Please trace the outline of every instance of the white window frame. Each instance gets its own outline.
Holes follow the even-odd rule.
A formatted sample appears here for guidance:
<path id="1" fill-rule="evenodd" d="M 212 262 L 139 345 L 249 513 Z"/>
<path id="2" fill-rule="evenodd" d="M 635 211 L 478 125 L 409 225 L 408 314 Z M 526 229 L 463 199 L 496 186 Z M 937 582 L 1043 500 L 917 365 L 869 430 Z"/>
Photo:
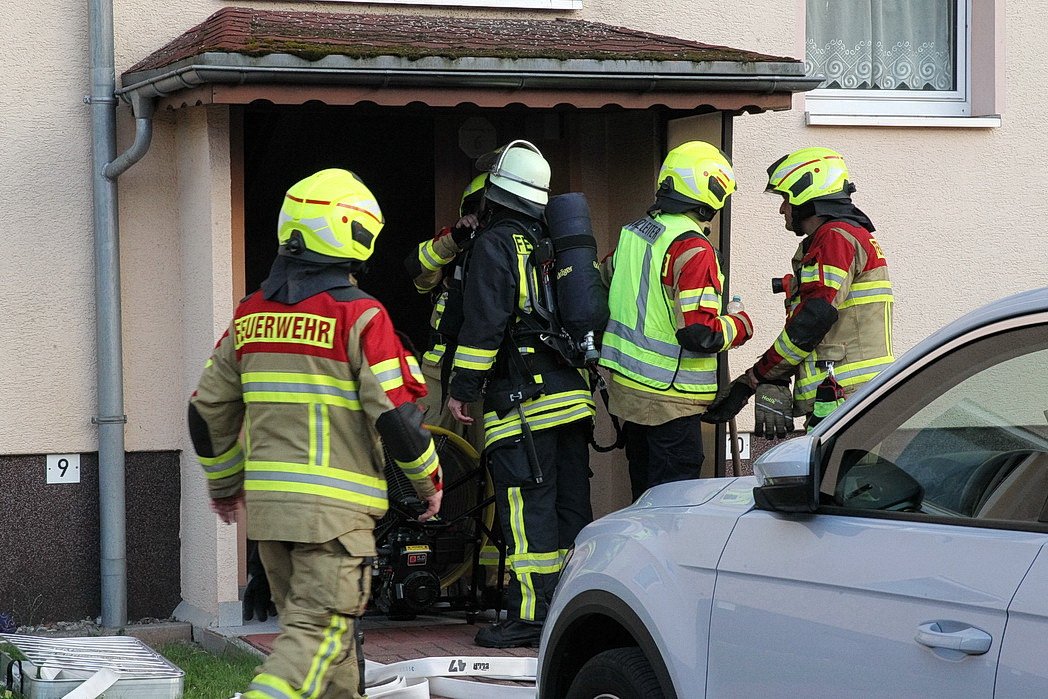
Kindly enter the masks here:
<path id="1" fill-rule="evenodd" d="M 971 0 L 958 0 L 957 4 L 956 89 L 952 91 L 876 90 L 815 89 L 805 95 L 805 105 L 809 123 L 821 123 L 819 116 L 868 117 L 970 117 L 972 113 L 971 102 L 971 63 L 972 29 L 970 19 L 972 15 Z"/>
<path id="2" fill-rule="evenodd" d="M 583 5 L 583 0 L 313 0 L 319 2 L 327 2 L 343 4 L 375 4 L 398 5 L 416 5 L 454 7 L 497 8 L 504 9 L 572 10 L 581 10 Z"/>

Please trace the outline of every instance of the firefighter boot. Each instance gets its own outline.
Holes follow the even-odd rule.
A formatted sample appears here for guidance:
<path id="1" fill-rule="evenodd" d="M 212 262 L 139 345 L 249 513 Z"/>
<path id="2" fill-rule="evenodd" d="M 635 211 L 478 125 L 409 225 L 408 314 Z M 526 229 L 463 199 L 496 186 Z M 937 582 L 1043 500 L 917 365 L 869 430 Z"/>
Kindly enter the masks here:
<path id="1" fill-rule="evenodd" d="M 475 645 L 491 648 L 538 647 L 541 635 L 542 625 L 538 623 L 527 622 L 519 620 L 507 620 L 487 626 L 479 630 L 475 637 Z"/>

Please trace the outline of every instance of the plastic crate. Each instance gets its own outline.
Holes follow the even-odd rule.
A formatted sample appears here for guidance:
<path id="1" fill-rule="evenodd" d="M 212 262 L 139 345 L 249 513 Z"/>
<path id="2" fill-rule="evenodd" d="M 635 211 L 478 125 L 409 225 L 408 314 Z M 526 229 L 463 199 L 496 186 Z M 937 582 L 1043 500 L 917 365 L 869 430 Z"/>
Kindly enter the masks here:
<path id="1" fill-rule="evenodd" d="M 118 674 L 120 678 L 100 696 L 106 699 L 179 699 L 183 696 L 184 672 L 136 638 L 120 636 L 77 638 L 50 638 L 11 634 L 0 634 L 0 643 L 10 643 L 28 659 L 21 662 L 21 672 L 11 672 L 14 682 L 11 688 L 22 693 L 25 699 L 60 699 L 76 689 L 97 671 L 107 668 Z M 20 665 L 5 653 L 0 653 L 0 684 L 7 682 L 10 664 Z"/>

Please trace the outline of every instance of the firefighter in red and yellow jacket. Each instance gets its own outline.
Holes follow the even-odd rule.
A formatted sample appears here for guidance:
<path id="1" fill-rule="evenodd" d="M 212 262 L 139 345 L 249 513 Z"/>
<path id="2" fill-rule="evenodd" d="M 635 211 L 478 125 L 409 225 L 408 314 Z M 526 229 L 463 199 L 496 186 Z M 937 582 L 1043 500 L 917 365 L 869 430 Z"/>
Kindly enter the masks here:
<path id="1" fill-rule="evenodd" d="M 777 339 L 754 366 L 733 382 L 726 396 L 711 407 L 704 419 L 711 422 L 724 422 L 739 412 L 755 392 L 757 432 L 768 437 L 784 437 L 792 428 L 792 416 L 805 416 L 809 426 L 838 404 L 835 395 L 850 395 L 893 362 L 892 337 L 892 287 L 884 252 L 873 235 L 874 224 L 850 201 L 854 188 L 842 155 L 825 147 L 803 148 L 780 159 L 769 167 L 767 191 L 781 195 L 785 227 L 803 238 L 792 261 L 793 274 L 784 278 L 787 297 L 787 321 Z M 832 384 L 827 401 L 816 395 L 821 384 Z M 791 377 L 795 383 L 791 394 L 789 384 Z"/>
<path id="2" fill-rule="evenodd" d="M 611 371 L 609 412 L 624 421 L 624 435 L 633 499 L 637 499 L 649 486 L 698 477 L 704 459 L 699 415 L 717 395 L 717 354 L 742 345 L 753 333 L 747 313 L 723 313 L 723 277 L 716 251 L 706 234 L 709 222 L 736 188 L 735 177 L 730 162 L 719 149 L 708 143 L 692 140 L 669 151 L 658 175 L 656 197 L 648 215 L 623 227 L 613 256 L 605 262 L 605 272 L 611 274 L 609 301 L 611 317 L 604 334 L 600 363 Z"/>
<path id="3" fill-rule="evenodd" d="M 425 506 L 420 521 L 437 514 L 441 501 L 441 473 L 434 445 L 413 402 L 427 391 L 416 362 L 397 339 L 385 307 L 356 287 L 355 276 L 372 253 L 384 220 L 376 199 L 354 173 L 328 168 L 301 181 L 288 190 L 278 222 L 279 254 L 263 287 L 240 302 L 229 329 L 218 342 L 189 405 L 189 429 L 208 483 L 213 509 L 228 523 L 246 494 L 248 537 L 257 540 L 283 630 L 244 698 L 362 697 L 364 692 L 358 621 L 368 601 L 371 576 L 370 563 L 375 554 L 374 524 L 388 508 L 380 439 L 411 481 Z"/>

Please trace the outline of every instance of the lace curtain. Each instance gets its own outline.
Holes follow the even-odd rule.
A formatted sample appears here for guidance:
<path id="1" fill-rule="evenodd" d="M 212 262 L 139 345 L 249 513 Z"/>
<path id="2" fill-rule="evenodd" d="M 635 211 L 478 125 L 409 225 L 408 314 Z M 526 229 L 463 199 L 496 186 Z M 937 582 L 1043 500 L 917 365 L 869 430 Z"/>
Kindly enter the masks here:
<path id="1" fill-rule="evenodd" d="M 808 74 L 823 74 L 826 78 L 822 88 L 943 91 L 955 89 L 955 0 L 806 0 L 806 65 Z"/>

